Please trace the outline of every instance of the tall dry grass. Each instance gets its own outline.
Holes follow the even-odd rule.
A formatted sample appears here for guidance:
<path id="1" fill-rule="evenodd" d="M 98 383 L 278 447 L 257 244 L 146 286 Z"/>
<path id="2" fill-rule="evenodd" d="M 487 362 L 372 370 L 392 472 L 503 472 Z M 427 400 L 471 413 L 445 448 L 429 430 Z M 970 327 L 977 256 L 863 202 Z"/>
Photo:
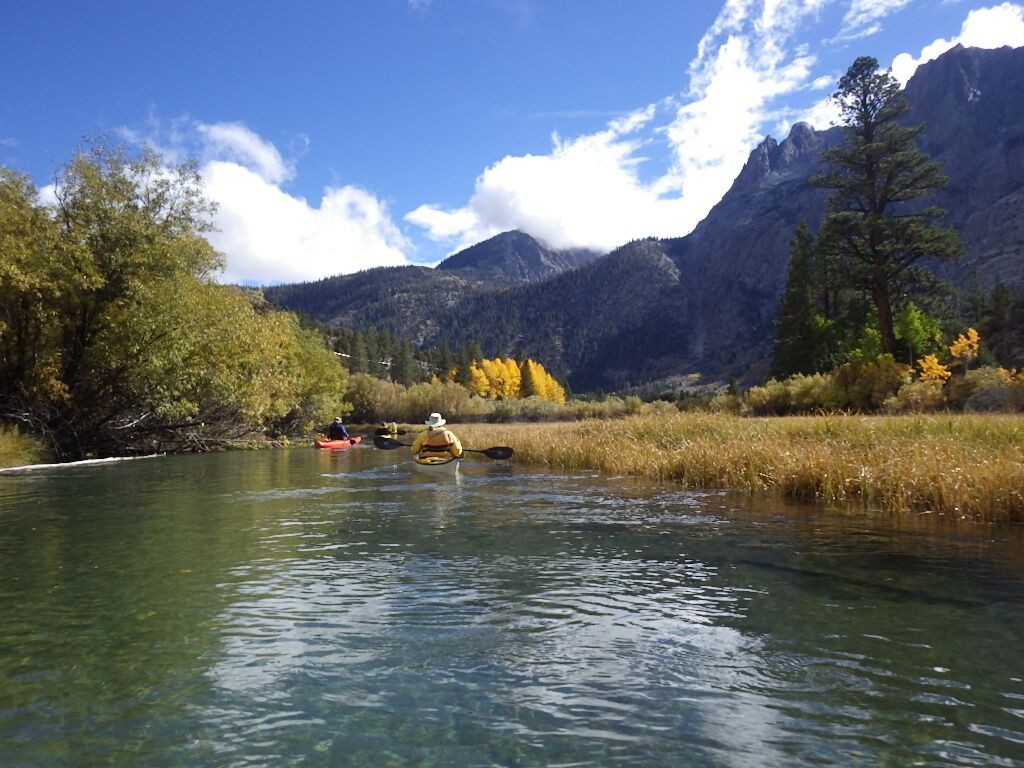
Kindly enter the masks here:
<path id="1" fill-rule="evenodd" d="M 832 503 L 858 503 L 867 509 L 904 513 L 941 512 L 950 516 L 989 521 L 1024 521 L 1024 415 L 817 416 L 766 418 L 742 418 L 725 414 L 679 413 L 664 410 L 612 421 L 596 420 L 571 423 L 506 425 L 460 425 L 455 428 L 466 446 L 512 445 L 520 462 L 569 469 L 591 469 L 676 482 L 692 488 L 720 488 L 779 493 L 788 497 Z"/>
<path id="2" fill-rule="evenodd" d="M 45 461 L 48 457 L 47 451 L 41 442 L 34 438 L 20 433 L 16 428 L 0 424 L 0 468 L 21 466 Z"/>

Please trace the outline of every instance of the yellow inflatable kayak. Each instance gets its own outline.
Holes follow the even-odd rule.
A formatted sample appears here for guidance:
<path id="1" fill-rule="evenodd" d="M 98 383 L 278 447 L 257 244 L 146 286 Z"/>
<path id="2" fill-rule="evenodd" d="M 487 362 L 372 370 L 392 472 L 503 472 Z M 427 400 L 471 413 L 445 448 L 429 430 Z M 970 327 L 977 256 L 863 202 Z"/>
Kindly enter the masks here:
<path id="1" fill-rule="evenodd" d="M 419 454 L 412 459 L 415 467 L 426 472 L 441 474 L 446 473 L 453 473 L 457 472 L 462 459 L 453 457 L 447 454 L 441 455 L 431 455 Z"/>

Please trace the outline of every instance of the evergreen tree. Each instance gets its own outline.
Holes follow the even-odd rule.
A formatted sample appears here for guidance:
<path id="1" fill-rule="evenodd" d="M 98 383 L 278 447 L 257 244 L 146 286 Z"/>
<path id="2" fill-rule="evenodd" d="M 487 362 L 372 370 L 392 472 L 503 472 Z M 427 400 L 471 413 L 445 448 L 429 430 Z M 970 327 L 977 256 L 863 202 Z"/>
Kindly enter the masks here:
<path id="1" fill-rule="evenodd" d="M 443 344 L 437 356 L 437 374 L 439 379 L 444 380 L 455 366 L 455 359 L 448 345 Z"/>
<path id="2" fill-rule="evenodd" d="M 815 341 L 814 305 L 812 295 L 812 280 L 811 269 L 813 242 L 805 223 L 800 223 L 790 243 L 790 257 L 785 291 L 775 325 L 775 336 L 772 375 L 781 378 L 800 373 L 813 373 L 817 368 L 817 362 L 814 358 Z"/>
<path id="3" fill-rule="evenodd" d="M 369 369 L 369 362 L 368 351 L 365 337 L 360 331 L 354 331 L 352 335 L 350 358 L 349 359 L 349 368 L 352 373 L 367 373 Z"/>
<path id="4" fill-rule="evenodd" d="M 474 341 L 465 343 L 460 347 L 457 362 L 458 371 L 456 377 L 457 382 L 464 385 L 468 385 L 474 380 L 470 370 L 474 362 L 482 359 L 482 354 L 479 343 Z"/>
<path id="5" fill-rule="evenodd" d="M 955 258 L 962 250 L 956 231 L 933 223 L 944 212 L 934 207 L 909 209 L 906 205 L 946 185 L 938 163 L 929 161 L 914 143 L 925 126 L 904 126 L 898 120 L 909 108 L 889 70 L 881 73 L 873 57 L 859 57 L 841 79 L 834 97 L 844 120 L 846 135 L 844 143 L 821 153 L 828 170 L 811 182 L 834 191 L 821 235 L 828 233 L 827 247 L 838 256 L 849 283 L 865 293 L 874 305 L 882 348 L 885 353 L 896 354 L 897 344 L 894 328 L 895 303 L 922 280 L 922 273 L 915 263 L 924 258 Z"/>
<path id="6" fill-rule="evenodd" d="M 536 383 L 534 379 L 532 361 L 526 358 L 520 365 L 521 379 L 520 387 L 521 391 L 521 396 L 525 398 L 538 395 Z"/>
<path id="7" fill-rule="evenodd" d="M 385 370 L 381 363 L 382 358 L 376 332 L 370 328 L 365 335 L 365 341 L 367 352 L 367 368 L 366 372 L 375 377 L 380 377 Z"/>
<path id="8" fill-rule="evenodd" d="M 417 373 L 418 368 L 413 357 L 411 345 L 408 341 L 403 340 L 399 345 L 398 352 L 392 367 L 392 380 L 407 387 L 419 380 Z"/>

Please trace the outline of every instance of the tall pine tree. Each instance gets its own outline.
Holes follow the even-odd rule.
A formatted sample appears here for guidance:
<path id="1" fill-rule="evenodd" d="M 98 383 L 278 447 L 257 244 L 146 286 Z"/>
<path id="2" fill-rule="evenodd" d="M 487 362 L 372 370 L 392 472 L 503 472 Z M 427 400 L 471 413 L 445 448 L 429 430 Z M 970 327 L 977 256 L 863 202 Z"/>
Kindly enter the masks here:
<path id="1" fill-rule="evenodd" d="M 802 222 L 795 232 L 790 244 L 790 255 L 786 286 L 779 312 L 776 320 L 772 375 L 781 378 L 800 373 L 813 373 L 817 367 L 814 351 L 816 345 L 814 317 L 815 313 L 814 288 L 811 271 L 813 251 L 813 242 L 806 224 Z"/>
<path id="2" fill-rule="evenodd" d="M 895 79 L 889 71 L 879 72 L 876 59 L 860 56 L 841 79 L 833 98 L 840 110 L 847 134 L 844 143 L 821 153 L 828 170 L 811 182 L 834 191 L 822 231 L 823 245 L 835 253 L 843 265 L 848 281 L 866 294 L 874 305 L 883 352 L 894 354 L 898 351 L 893 321 L 900 299 L 922 281 L 922 271 L 915 265 L 923 258 L 953 258 L 963 250 L 954 230 L 933 223 L 945 212 L 937 208 L 910 207 L 906 204 L 926 196 L 947 183 L 938 163 L 929 161 L 914 142 L 925 126 L 905 126 L 898 120 L 909 108 Z"/>
<path id="3" fill-rule="evenodd" d="M 418 366 L 414 360 L 410 342 L 403 340 L 399 343 L 397 354 L 392 367 L 392 380 L 407 387 L 419 380 L 418 371 Z"/>

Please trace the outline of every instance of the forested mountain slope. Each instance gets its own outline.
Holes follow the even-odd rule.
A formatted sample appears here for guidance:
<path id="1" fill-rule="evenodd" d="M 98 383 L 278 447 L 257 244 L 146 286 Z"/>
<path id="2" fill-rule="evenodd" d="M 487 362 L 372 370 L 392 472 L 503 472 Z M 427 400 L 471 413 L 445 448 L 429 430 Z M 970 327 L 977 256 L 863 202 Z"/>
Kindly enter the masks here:
<path id="1" fill-rule="evenodd" d="M 819 151 L 842 140 L 841 128 L 819 131 L 799 123 L 781 143 L 769 137 L 755 148 L 730 190 L 691 234 L 679 239 L 636 241 L 574 270 L 565 260 L 550 277 L 523 265 L 542 263 L 543 255 L 515 243 L 529 244 L 522 233 L 505 233 L 472 258 L 465 256 L 484 243 L 458 254 L 436 270 L 408 267 L 267 290 L 271 300 L 332 322 L 354 326 L 382 325 L 419 343 L 481 341 L 485 355 L 530 355 L 567 380 L 574 389 L 609 388 L 697 372 L 722 381 L 733 376 L 754 380 L 764 375 L 771 352 L 774 320 L 785 282 L 789 240 L 801 220 L 815 230 L 824 215 L 828 193 L 811 185 L 808 179 L 820 171 Z M 1024 285 L 1024 49 L 981 50 L 958 47 L 920 68 L 905 89 L 913 122 L 927 122 L 922 148 L 943 165 L 950 184 L 931 201 L 948 210 L 946 221 L 958 229 L 966 247 L 963 259 L 940 274 L 964 289 L 974 282 L 988 289 L 998 280 L 1017 290 Z M 493 267 L 488 258 L 510 267 L 504 275 L 521 275 L 520 285 L 494 288 L 501 271 L 483 279 Z M 305 297 L 311 286 L 321 293 L 313 303 Z M 413 288 L 428 288 L 429 299 Z M 506 254 L 495 258 L 495 244 Z"/>

